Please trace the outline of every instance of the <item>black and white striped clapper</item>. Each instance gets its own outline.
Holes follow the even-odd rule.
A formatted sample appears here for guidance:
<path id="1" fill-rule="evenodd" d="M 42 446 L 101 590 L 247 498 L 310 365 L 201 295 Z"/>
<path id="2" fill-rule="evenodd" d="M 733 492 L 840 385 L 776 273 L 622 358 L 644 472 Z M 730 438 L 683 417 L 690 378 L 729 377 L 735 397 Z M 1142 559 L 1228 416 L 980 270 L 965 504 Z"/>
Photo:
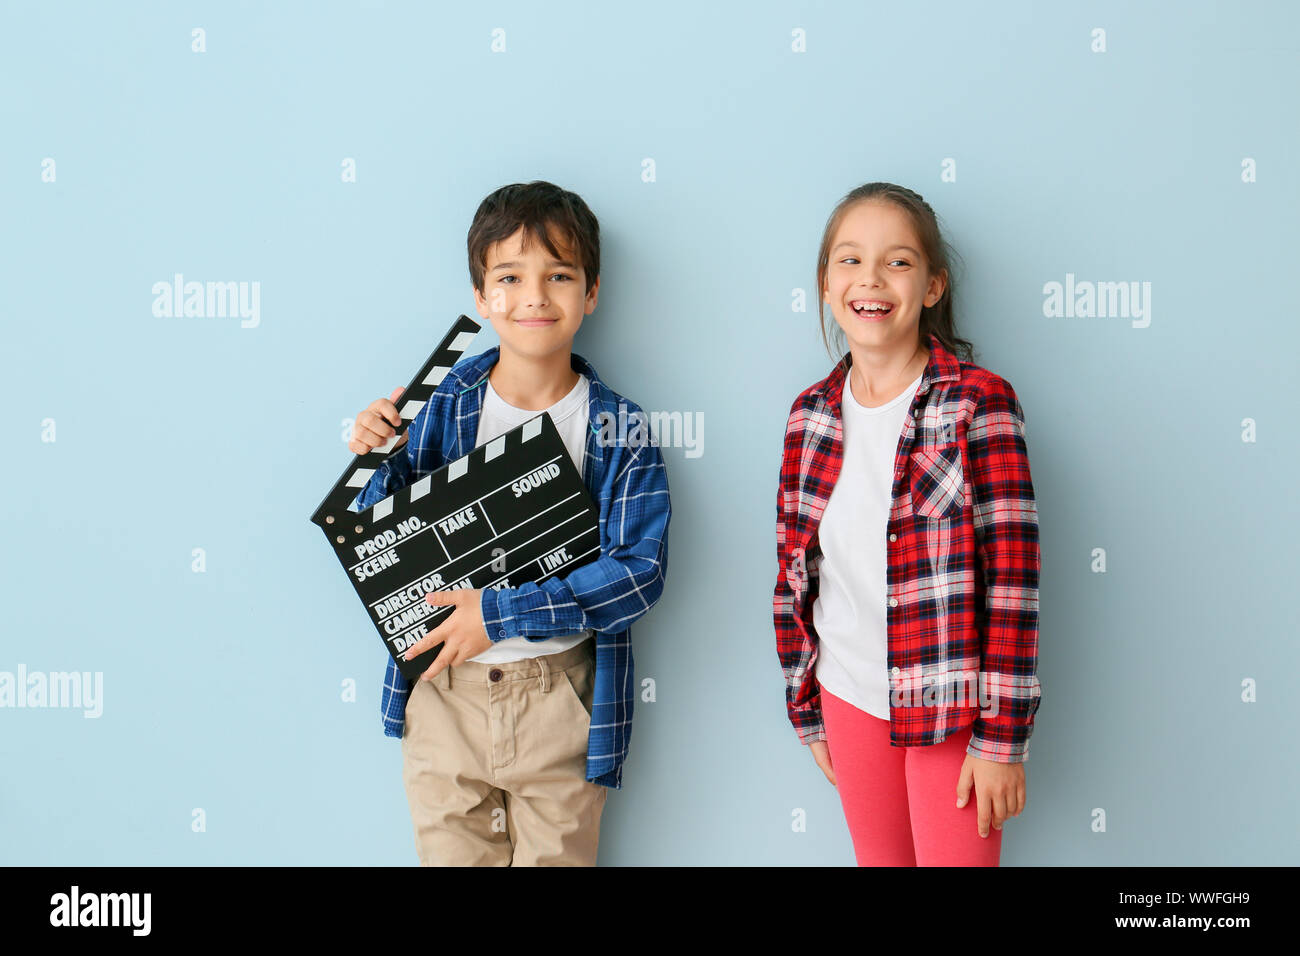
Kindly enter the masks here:
<path id="1" fill-rule="evenodd" d="M 396 403 L 402 420 L 393 439 L 368 454 L 357 456 L 312 516 L 311 521 L 322 528 L 391 656 L 405 677 L 415 679 L 432 665 L 441 643 L 407 662 L 401 654 L 444 620 L 451 607 L 429 605 L 424 598 L 428 592 L 462 588 L 505 588 L 565 575 L 600 555 L 599 514 L 550 416 L 544 412 L 428 475 L 416 475 L 408 485 L 359 513 L 346 510 L 479 330 L 479 325 L 462 314 Z M 405 444 L 396 454 L 408 454 Z"/>

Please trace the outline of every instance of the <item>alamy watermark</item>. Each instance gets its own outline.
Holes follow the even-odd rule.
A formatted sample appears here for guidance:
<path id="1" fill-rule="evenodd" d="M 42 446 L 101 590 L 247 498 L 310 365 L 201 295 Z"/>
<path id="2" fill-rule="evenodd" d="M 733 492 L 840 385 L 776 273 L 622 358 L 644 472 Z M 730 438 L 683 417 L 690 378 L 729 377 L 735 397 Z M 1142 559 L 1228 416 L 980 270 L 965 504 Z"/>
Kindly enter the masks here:
<path id="1" fill-rule="evenodd" d="M 639 447 L 648 444 L 663 447 L 684 448 L 686 458 L 699 458 L 703 453 L 703 412 L 659 411 L 644 412 L 640 410 L 630 411 L 625 403 L 620 402 L 617 414 L 607 411 L 599 411 L 595 427 L 599 429 L 598 441 L 602 447 L 616 446 Z"/>
<path id="2" fill-rule="evenodd" d="M 103 693 L 103 672 L 29 672 L 24 664 L 18 664 L 16 672 L 0 671 L 0 708 L 40 708 L 82 709 L 84 718 L 98 718 L 102 715 Z"/>
<path id="3" fill-rule="evenodd" d="M 1151 281 L 1100 281 L 1076 280 L 1074 273 L 1066 273 L 1065 282 L 1049 281 L 1043 285 L 1043 315 L 1048 318 L 1129 318 L 1133 328 L 1147 328 L 1151 321 Z"/>
<path id="4" fill-rule="evenodd" d="M 153 316 L 163 318 L 240 318 L 242 328 L 256 328 L 260 323 L 260 281 L 185 281 L 183 275 L 177 273 L 172 281 L 162 280 L 154 283 L 151 291 L 155 297 L 152 307 Z"/>
<path id="5" fill-rule="evenodd" d="M 151 892 L 98 893 L 82 891 L 75 883 L 68 893 L 56 893 L 49 898 L 51 907 L 49 922 L 52 927 L 115 927 L 130 928 L 134 936 L 148 936 L 151 931 Z"/>
<path id="6" fill-rule="evenodd" d="M 981 717 L 995 718 L 999 709 L 999 697 L 990 691 L 986 672 L 974 670 L 953 671 L 946 674 L 923 676 L 921 666 L 915 666 L 905 675 L 891 675 L 890 703 L 895 707 L 979 707 Z"/>

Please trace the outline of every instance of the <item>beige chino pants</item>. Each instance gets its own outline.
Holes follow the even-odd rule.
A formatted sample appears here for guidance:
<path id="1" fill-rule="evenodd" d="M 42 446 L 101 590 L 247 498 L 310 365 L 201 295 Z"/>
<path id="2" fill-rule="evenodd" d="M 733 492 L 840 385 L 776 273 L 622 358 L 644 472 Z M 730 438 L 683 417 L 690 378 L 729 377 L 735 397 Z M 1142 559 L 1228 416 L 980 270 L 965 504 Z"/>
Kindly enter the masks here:
<path id="1" fill-rule="evenodd" d="M 416 680 L 407 703 L 402 740 L 403 775 L 420 863 L 425 866 L 510 865 L 595 865 L 600 821 L 608 788 L 584 779 L 594 681 L 594 641 L 589 639 L 561 653 L 500 664 L 469 662 L 442 670 L 432 681 Z"/>

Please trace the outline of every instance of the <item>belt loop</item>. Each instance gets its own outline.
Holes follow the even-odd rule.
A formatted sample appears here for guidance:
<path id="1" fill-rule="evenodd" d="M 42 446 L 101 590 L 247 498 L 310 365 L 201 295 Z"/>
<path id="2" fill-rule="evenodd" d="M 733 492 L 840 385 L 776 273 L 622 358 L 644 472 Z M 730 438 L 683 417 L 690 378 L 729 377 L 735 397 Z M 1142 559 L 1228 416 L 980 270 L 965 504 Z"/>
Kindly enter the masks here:
<path id="1" fill-rule="evenodd" d="M 549 689 L 549 672 L 547 662 L 544 655 L 536 658 L 538 664 L 540 673 L 540 688 L 542 693 L 546 693 Z"/>

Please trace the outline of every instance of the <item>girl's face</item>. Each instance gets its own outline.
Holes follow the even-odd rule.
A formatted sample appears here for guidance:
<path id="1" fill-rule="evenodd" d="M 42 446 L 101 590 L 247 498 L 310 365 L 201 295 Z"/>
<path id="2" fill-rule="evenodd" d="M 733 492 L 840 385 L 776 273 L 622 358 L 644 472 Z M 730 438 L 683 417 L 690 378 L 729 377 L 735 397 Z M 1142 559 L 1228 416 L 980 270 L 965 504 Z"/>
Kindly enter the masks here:
<path id="1" fill-rule="evenodd" d="M 844 215 L 832 240 L 822 298 L 828 304 L 852 348 L 880 350 L 914 349 L 919 339 L 918 331 L 921 308 L 938 302 L 944 290 L 944 277 L 930 275 L 909 215 L 891 201 L 867 200 L 855 203 Z"/>

